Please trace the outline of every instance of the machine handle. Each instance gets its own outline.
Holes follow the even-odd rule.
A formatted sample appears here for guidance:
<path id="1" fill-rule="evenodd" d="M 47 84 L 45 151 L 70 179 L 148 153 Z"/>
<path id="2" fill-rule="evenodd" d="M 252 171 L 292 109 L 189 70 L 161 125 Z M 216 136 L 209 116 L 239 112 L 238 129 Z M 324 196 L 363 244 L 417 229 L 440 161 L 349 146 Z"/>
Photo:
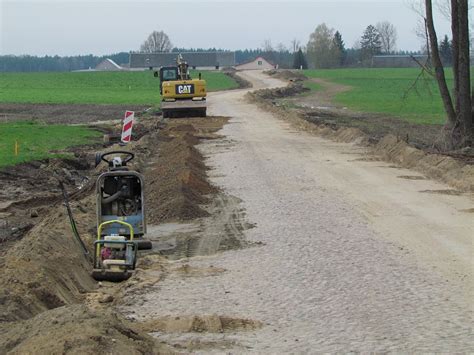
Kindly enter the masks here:
<path id="1" fill-rule="evenodd" d="M 132 225 L 126 222 L 119 220 L 112 220 L 101 223 L 98 227 L 98 235 L 97 240 L 101 240 L 101 236 L 102 228 L 106 225 L 114 223 L 118 223 L 127 227 L 130 231 L 130 241 L 133 241 L 134 236 L 134 232 L 133 227 Z"/>
<path id="2" fill-rule="evenodd" d="M 115 154 L 127 155 L 126 156 L 123 161 L 124 165 L 134 159 L 134 153 L 126 151 L 109 151 L 111 152 L 101 153 L 97 153 L 96 156 L 96 166 L 100 163 L 100 159 L 101 160 L 109 164 L 111 162 L 105 158 L 105 157 Z"/>

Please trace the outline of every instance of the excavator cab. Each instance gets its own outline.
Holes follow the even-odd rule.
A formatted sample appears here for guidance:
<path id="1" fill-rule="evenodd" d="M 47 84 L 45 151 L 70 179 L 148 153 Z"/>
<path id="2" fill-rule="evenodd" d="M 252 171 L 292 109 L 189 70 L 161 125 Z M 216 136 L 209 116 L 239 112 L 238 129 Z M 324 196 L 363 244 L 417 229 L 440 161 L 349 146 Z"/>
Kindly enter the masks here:
<path id="1" fill-rule="evenodd" d="M 176 67 L 161 67 L 159 71 L 160 72 L 155 72 L 155 76 L 159 77 L 160 83 L 160 95 L 163 95 L 163 82 L 170 81 L 177 81 L 178 79 L 178 68 Z"/>

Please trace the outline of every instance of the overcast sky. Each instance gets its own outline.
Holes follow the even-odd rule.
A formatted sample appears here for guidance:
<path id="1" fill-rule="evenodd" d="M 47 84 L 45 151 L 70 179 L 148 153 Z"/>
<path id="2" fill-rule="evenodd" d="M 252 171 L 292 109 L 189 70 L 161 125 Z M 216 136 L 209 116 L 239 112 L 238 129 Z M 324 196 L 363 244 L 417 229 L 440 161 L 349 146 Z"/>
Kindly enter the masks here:
<path id="1" fill-rule="evenodd" d="M 86 54 L 90 53 L 100 55 L 137 49 L 152 30 L 163 30 L 168 34 L 173 44 L 178 47 L 241 49 L 261 47 L 265 39 L 270 39 L 275 47 L 279 42 L 289 47 L 291 39 L 296 38 L 304 45 L 317 25 L 323 22 L 341 32 L 347 47 L 352 47 L 367 26 L 385 20 L 392 22 L 398 29 L 398 49 L 417 50 L 422 46 L 420 40 L 414 33 L 418 17 L 408 5 L 415 0 L 379 0 L 287 1 L 251 0 L 229 1 L 223 0 L 203 1 L 115 0 L 90 1 L 64 0 L 35 1 L 31 0 L 0 0 L 0 54 L 65 55 Z M 437 17 L 438 36 L 449 34 L 449 23 L 441 17 Z"/>

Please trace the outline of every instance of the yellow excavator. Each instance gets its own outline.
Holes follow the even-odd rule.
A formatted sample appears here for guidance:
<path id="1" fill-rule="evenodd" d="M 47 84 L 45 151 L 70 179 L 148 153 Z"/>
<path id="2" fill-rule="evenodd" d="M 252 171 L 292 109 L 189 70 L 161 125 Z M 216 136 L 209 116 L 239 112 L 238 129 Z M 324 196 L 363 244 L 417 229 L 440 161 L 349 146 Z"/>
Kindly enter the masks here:
<path id="1" fill-rule="evenodd" d="M 207 107 L 206 98 L 207 94 L 206 85 L 206 81 L 201 79 L 201 75 L 199 72 L 199 79 L 192 79 L 189 73 L 188 65 L 181 55 L 177 55 L 176 66 L 171 66 L 161 67 L 159 71 L 154 73 L 154 77 L 159 77 L 160 83 L 161 105 L 161 109 L 165 118 L 182 116 L 189 117 L 195 116 L 202 117 L 206 117 L 206 111 Z"/>

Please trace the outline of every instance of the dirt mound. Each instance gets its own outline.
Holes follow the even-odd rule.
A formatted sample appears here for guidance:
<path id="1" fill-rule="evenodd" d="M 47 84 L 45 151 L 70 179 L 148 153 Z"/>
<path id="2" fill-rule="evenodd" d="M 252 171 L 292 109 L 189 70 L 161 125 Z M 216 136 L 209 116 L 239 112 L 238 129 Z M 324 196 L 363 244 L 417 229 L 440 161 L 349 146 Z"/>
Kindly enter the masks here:
<path id="1" fill-rule="evenodd" d="M 430 154 L 410 146 L 405 142 L 392 135 L 388 135 L 375 146 L 375 152 L 383 157 L 383 158 L 396 163 L 405 168 L 412 168 L 421 172 L 432 178 L 442 181 L 462 191 L 474 191 L 474 165 L 467 165 L 460 161 L 448 156 L 439 154 Z"/>
<path id="2" fill-rule="evenodd" d="M 90 276 L 91 265 L 81 252 L 79 246 L 74 238 L 63 206 L 59 205 L 49 210 L 49 215 L 27 233 L 24 237 L 8 250 L 8 254 L 3 258 L 2 273 L 0 280 L 0 321 L 4 322 L 30 318 L 44 311 L 65 305 L 79 302 L 82 298 L 84 293 L 94 289 L 97 285 Z M 90 213 L 81 213 L 76 203 L 76 221 L 83 237 L 88 241 L 88 245 L 92 247 L 93 231 L 95 224 L 95 216 Z M 94 201 L 92 196 L 81 202 L 81 209 L 85 211 L 93 211 Z"/>
<path id="3" fill-rule="evenodd" d="M 226 272 L 226 270 L 225 269 L 211 266 L 207 268 L 205 267 L 193 267 L 188 264 L 185 264 L 173 270 L 173 271 L 180 275 L 184 277 L 197 277 L 214 276 Z"/>
<path id="4" fill-rule="evenodd" d="M 174 333 L 201 332 L 222 333 L 228 331 L 235 331 L 240 330 L 245 331 L 257 329 L 263 327 L 261 322 L 248 319 L 235 318 L 215 315 L 211 315 L 209 316 L 170 316 L 154 319 L 140 323 L 138 323 L 137 327 L 146 332 L 150 333 L 155 332 Z"/>
<path id="5" fill-rule="evenodd" d="M 382 116 L 377 114 L 356 113 L 345 110 L 328 110 L 306 107 L 301 109 L 300 115 L 306 120 L 317 125 L 323 125 L 328 126 L 334 129 L 343 128 L 356 128 L 360 130 L 373 141 L 378 141 L 389 134 L 396 135 L 413 146 L 422 149 L 429 149 L 439 137 L 441 126 L 437 125 L 418 125 L 398 118 Z"/>
<path id="6" fill-rule="evenodd" d="M 308 79 L 301 71 L 297 70 L 268 70 L 270 71 L 266 71 L 266 74 L 279 79 L 296 82 L 297 81 L 303 81 Z"/>
<path id="7" fill-rule="evenodd" d="M 310 89 L 306 88 L 300 83 L 292 83 L 287 86 L 282 88 L 272 89 L 264 89 L 256 91 L 251 94 L 261 99 L 268 100 L 276 99 L 293 96 L 306 92 L 310 91 Z"/>
<path id="8" fill-rule="evenodd" d="M 13 354 L 96 354 L 100 353 L 121 354 L 156 354 L 162 352 L 170 353 L 170 349 L 158 343 L 151 337 L 138 331 L 131 323 L 120 317 L 110 310 L 92 311 L 82 304 L 65 307 L 61 307 L 51 311 L 45 312 L 29 320 L 22 322 L 5 324 L 0 327 L 0 343 L 2 347 L 0 353 L 7 352 Z"/>
<path id="9" fill-rule="evenodd" d="M 209 201 L 207 196 L 217 190 L 208 183 L 206 174 L 207 168 L 204 163 L 204 157 L 195 147 L 201 138 L 212 139 L 214 132 L 220 129 L 227 120 L 223 118 L 206 118 L 204 119 L 178 119 L 170 121 L 166 127 L 162 129 L 155 135 L 151 135 L 145 139 L 149 141 L 156 140 L 160 142 L 157 148 L 150 151 L 151 163 L 145 171 L 145 178 L 147 182 L 147 201 L 153 204 L 148 210 L 147 219 L 149 223 L 160 223 L 164 221 L 181 220 L 188 220 L 209 215 L 201 206 Z"/>
<path id="10" fill-rule="evenodd" d="M 226 69 L 223 73 L 230 77 L 235 81 L 238 83 L 240 89 L 249 88 L 253 87 L 252 83 L 247 80 L 236 74 L 236 70 L 230 69 Z"/>

